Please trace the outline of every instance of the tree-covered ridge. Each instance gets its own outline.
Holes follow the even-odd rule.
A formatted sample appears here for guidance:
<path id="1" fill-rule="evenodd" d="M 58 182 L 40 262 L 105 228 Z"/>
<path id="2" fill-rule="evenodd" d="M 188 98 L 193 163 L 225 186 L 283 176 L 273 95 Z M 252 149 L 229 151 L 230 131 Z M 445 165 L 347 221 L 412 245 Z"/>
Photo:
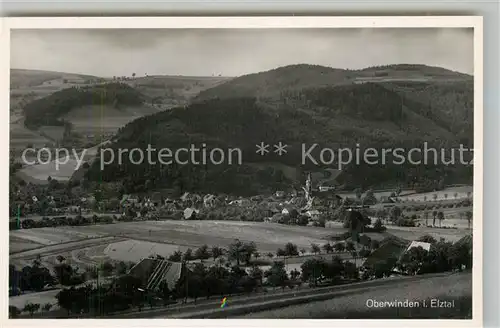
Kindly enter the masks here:
<path id="1" fill-rule="evenodd" d="M 255 193 L 289 187 L 293 182 L 272 166 L 267 169 L 251 165 L 255 163 L 281 163 L 297 170 L 313 170 L 322 168 L 310 163 L 301 164 L 302 144 L 321 144 L 312 154 L 317 158 L 322 147 L 347 147 L 354 150 L 358 143 L 362 151 L 368 147 L 383 148 L 404 148 L 421 147 L 424 141 L 429 141 L 429 147 L 456 147 L 459 140 L 451 132 L 420 113 L 426 109 L 415 101 L 409 110 L 406 99 L 394 92 L 377 84 L 366 83 L 322 88 L 310 88 L 297 91 L 282 92 L 278 101 L 270 102 L 255 98 L 245 98 L 213 99 L 140 118 L 128 124 L 120 130 L 112 147 L 132 149 L 138 147 L 145 151 L 149 143 L 154 149 L 165 148 L 175 149 L 206 144 L 208 149 L 219 148 L 240 148 L 243 155 L 243 165 L 166 165 L 145 163 L 141 165 L 129 163 L 126 155 L 122 166 L 115 162 L 109 165 L 101 173 L 97 162 L 87 175 L 91 180 L 113 181 L 123 179 L 133 192 L 160 187 L 177 187 L 182 190 L 234 193 Z M 418 168 L 411 164 L 391 165 L 389 156 L 386 165 L 350 165 L 344 168 L 347 175 L 343 178 L 346 185 L 363 186 L 379 185 L 391 181 L 403 181 L 412 186 L 416 183 L 431 187 L 445 175 L 452 181 L 468 181 L 472 176 L 472 169 L 454 166 L 423 165 Z M 288 145 L 286 156 L 278 156 L 272 152 L 264 157 L 255 153 L 255 145 L 262 141 L 272 145 L 282 141 Z"/>
<path id="2" fill-rule="evenodd" d="M 107 83 L 99 85 L 82 87 L 72 87 L 54 93 L 48 96 L 34 101 L 28 104 L 24 108 L 24 112 L 26 117 L 25 124 L 30 127 L 35 127 L 43 125 L 59 125 L 63 123 L 59 118 L 73 109 L 89 105 L 105 105 L 120 108 L 120 106 L 130 106 L 141 105 L 145 98 L 137 91 L 126 84 L 118 83 Z"/>
<path id="3" fill-rule="evenodd" d="M 200 93 L 197 98 L 201 100 L 215 98 L 255 97 L 275 97 L 279 95 L 280 91 L 331 86 L 348 83 L 362 79 L 378 78 L 419 79 L 438 81 L 443 79 L 462 80 L 472 80 L 471 76 L 442 68 L 423 65 L 401 64 L 365 68 L 360 70 L 338 69 L 317 65 L 297 64 L 277 68 L 267 71 L 241 76 Z"/>

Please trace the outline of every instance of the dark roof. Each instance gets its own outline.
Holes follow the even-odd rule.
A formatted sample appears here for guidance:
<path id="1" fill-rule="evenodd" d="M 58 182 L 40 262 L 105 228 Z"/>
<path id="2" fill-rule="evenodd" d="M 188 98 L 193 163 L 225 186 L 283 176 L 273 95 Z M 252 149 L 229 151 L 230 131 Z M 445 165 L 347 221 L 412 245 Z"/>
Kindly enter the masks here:
<path id="1" fill-rule="evenodd" d="M 137 264 L 130 270 L 129 274 L 133 275 L 141 279 L 143 286 L 147 287 L 154 277 L 154 275 L 158 274 L 160 275 L 156 282 L 152 288 L 157 288 L 162 280 L 166 281 L 168 283 L 169 289 L 173 289 L 176 283 L 179 279 L 181 275 L 182 269 L 182 263 L 168 261 L 168 260 L 151 259 L 147 258 L 148 259 L 144 259 Z M 163 268 L 159 272 L 155 269 L 159 268 Z"/>
<path id="2" fill-rule="evenodd" d="M 398 238 L 394 236 L 391 236 L 381 241 L 379 248 L 373 251 L 367 258 L 363 265 L 366 266 L 370 266 L 380 261 L 387 260 L 391 258 L 397 260 L 406 250 L 409 244 L 409 242 L 403 239 Z"/>

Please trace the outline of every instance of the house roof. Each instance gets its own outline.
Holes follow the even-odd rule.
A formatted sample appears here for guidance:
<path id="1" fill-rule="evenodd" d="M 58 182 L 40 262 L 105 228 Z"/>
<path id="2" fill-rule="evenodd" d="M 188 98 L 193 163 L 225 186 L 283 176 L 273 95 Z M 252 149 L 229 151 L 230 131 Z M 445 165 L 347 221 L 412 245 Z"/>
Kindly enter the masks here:
<path id="1" fill-rule="evenodd" d="M 424 250 L 429 251 L 431 246 L 431 244 L 426 242 L 416 241 L 412 241 L 411 243 L 406 250 L 406 252 L 415 247 L 422 247 Z"/>
<path id="2" fill-rule="evenodd" d="M 369 255 L 363 264 L 364 266 L 368 266 L 373 265 L 377 262 L 387 260 L 391 258 L 396 261 L 407 249 L 409 243 L 405 240 L 393 236 L 386 238 L 380 242 L 380 246 Z"/>
<path id="3" fill-rule="evenodd" d="M 147 287 L 152 280 L 153 274 L 158 274 L 162 277 L 156 281 L 154 284 L 149 286 L 153 289 L 158 288 L 160 281 L 166 281 L 168 285 L 169 289 L 174 289 L 176 283 L 181 276 L 182 268 L 182 263 L 173 262 L 166 260 L 151 259 L 147 258 L 149 259 L 144 259 L 138 263 L 130 270 L 129 274 L 133 275 L 139 278 L 142 282 L 144 287 Z M 155 269 L 161 265 L 161 270 L 155 273 Z"/>

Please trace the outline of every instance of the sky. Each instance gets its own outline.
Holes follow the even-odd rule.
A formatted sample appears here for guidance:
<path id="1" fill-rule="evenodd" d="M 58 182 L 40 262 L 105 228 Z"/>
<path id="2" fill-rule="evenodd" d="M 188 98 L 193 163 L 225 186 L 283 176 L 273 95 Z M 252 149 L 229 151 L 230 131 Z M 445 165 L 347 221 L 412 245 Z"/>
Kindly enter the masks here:
<path id="1" fill-rule="evenodd" d="M 129 75 L 135 72 L 137 76 L 149 75 L 224 76 L 237 76 L 264 71 L 292 64 L 310 64 L 327 66 L 335 68 L 359 69 L 371 66 L 394 64 L 423 64 L 442 67 L 468 74 L 473 74 L 473 29 L 453 28 L 411 28 L 399 29 L 163 29 L 109 29 L 67 30 L 63 29 L 11 30 L 11 68 L 35 69 L 87 74 L 105 77 Z"/>

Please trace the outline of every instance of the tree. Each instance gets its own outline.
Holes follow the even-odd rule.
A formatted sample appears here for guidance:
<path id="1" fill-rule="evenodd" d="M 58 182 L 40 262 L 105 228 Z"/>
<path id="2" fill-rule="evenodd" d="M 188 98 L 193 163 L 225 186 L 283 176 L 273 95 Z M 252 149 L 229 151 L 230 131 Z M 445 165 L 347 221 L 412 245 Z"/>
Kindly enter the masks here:
<path id="1" fill-rule="evenodd" d="M 425 242 L 432 244 L 434 244 L 438 241 L 435 238 L 430 235 L 425 235 L 418 238 L 418 241 Z"/>
<path id="2" fill-rule="evenodd" d="M 400 217 L 402 213 L 401 208 L 397 206 L 395 206 L 391 208 L 390 213 L 390 218 L 392 222 L 396 222 Z"/>
<path id="3" fill-rule="evenodd" d="M 280 248 L 278 248 L 276 252 L 276 256 L 279 257 L 285 257 L 287 256 L 286 251 Z"/>
<path id="4" fill-rule="evenodd" d="M 195 251 L 195 258 L 203 260 L 208 259 L 210 256 L 207 245 L 203 245 Z"/>
<path id="5" fill-rule="evenodd" d="M 244 243 L 242 250 L 244 251 L 239 254 L 241 255 L 244 262 L 248 265 L 250 264 L 251 257 L 257 252 L 257 248 L 255 243 L 254 242 Z"/>
<path id="6" fill-rule="evenodd" d="M 283 262 L 277 262 L 275 261 L 269 270 L 265 272 L 265 275 L 269 284 L 275 287 L 281 286 L 284 289 L 288 280 L 288 276 L 285 269 L 284 264 Z"/>
<path id="7" fill-rule="evenodd" d="M 380 232 L 381 232 L 385 230 L 385 227 L 383 225 L 381 220 L 379 219 L 378 218 L 375 222 L 374 226 L 373 226 L 375 231 Z"/>
<path id="8" fill-rule="evenodd" d="M 435 226 L 435 222 L 437 214 L 437 211 L 434 210 L 432 213 L 433 217 L 433 225 L 432 223 L 433 227 Z"/>
<path id="9" fill-rule="evenodd" d="M 107 276 L 111 275 L 114 269 L 114 267 L 112 263 L 108 261 L 105 261 L 101 264 L 101 268 L 100 268 L 104 275 Z"/>
<path id="10" fill-rule="evenodd" d="M 359 278 L 359 272 L 356 266 L 356 264 L 348 261 L 344 262 L 344 270 L 343 274 L 345 278 L 350 279 L 358 280 Z"/>
<path id="11" fill-rule="evenodd" d="M 356 260 L 358 256 L 358 253 L 355 251 L 353 251 L 350 253 L 355 263 L 356 263 Z"/>
<path id="12" fill-rule="evenodd" d="M 211 253 L 214 260 L 214 261 L 218 258 L 223 255 L 223 249 L 217 246 L 213 246 L 212 249 Z"/>
<path id="13" fill-rule="evenodd" d="M 454 194 L 454 198 L 457 199 L 458 198 L 458 194 L 456 191 Z"/>
<path id="14" fill-rule="evenodd" d="M 271 260 L 274 256 L 275 255 L 271 252 L 270 252 L 265 255 L 270 258 Z"/>
<path id="15" fill-rule="evenodd" d="M 310 285 L 312 285 L 316 287 L 321 280 L 325 272 L 326 262 L 322 259 L 311 258 L 302 263 L 301 268 L 302 275 L 301 277 L 302 281 L 308 281 Z"/>
<path id="16" fill-rule="evenodd" d="M 356 250 L 353 242 L 351 241 L 347 241 L 345 245 L 345 249 L 347 252 L 351 252 Z"/>
<path id="17" fill-rule="evenodd" d="M 241 259 L 242 261 L 244 250 L 244 245 L 240 240 L 236 239 L 233 243 L 229 245 L 228 254 L 228 258 L 231 260 L 236 260 L 238 267 L 240 264 Z"/>
<path id="18" fill-rule="evenodd" d="M 306 226 L 309 222 L 309 218 L 307 216 L 303 215 L 299 215 L 298 219 L 297 220 L 297 224 L 300 226 Z"/>
<path id="19" fill-rule="evenodd" d="M 448 198 L 448 194 L 446 192 L 444 195 L 445 200 L 446 199 Z"/>
<path id="20" fill-rule="evenodd" d="M 377 200 L 374 194 L 373 189 L 372 191 L 371 189 L 367 191 L 363 199 L 362 200 L 362 204 L 365 205 L 373 205 L 377 203 Z"/>
<path id="21" fill-rule="evenodd" d="M 295 280 L 300 277 L 301 273 L 296 268 L 294 269 L 290 272 L 290 276 L 292 280 Z"/>
<path id="22" fill-rule="evenodd" d="M 121 261 L 116 265 L 115 269 L 117 274 L 122 275 L 122 274 L 126 274 L 127 270 L 127 266 L 125 262 Z"/>
<path id="23" fill-rule="evenodd" d="M 338 252 L 343 252 L 345 250 L 345 246 L 344 243 L 339 243 L 341 242 L 337 243 L 334 246 L 335 251 Z"/>
<path id="24" fill-rule="evenodd" d="M 193 252 L 191 248 L 188 248 L 185 252 L 183 256 L 183 260 L 185 261 L 189 261 L 194 259 Z"/>
<path id="25" fill-rule="evenodd" d="M 10 305 L 9 308 L 9 318 L 16 318 L 21 314 L 21 310 L 15 306 Z"/>
<path id="26" fill-rule="evenodd" d="M 359 188 L 356 188 L 354 191 L 355 194 L 358 201 L 361 200 L 362 192 L 363 191 Z"/>
<path id="27" fill-rule="evenodd" d="M 306 249 L 302 248 L 301 247 L 300 252 L 302 256 L 306 253 Z"/>
<path id="28" fill-rule="evenodd" d="M 365 235 L 361 235 L 359 239 L 359 243 L 363 246 L 363 249 L 368 248 L 371 246 L 371 238 L 369 236 Z"/>
<path id="29" fill-rule="evenodd" d="M 328 254 L 332 252 L 333 252 L 333 246 L 329 243 L 327 243 L 322 246 L 322 247 L 324 251 Z"/>
<path id="30" fill-rule="evenodd" d="M 47 304 L 44 304 L 42 308 L 44 310 L 42 311 L 49 312 L 50 310 L 53 306 L 53 304 L 49 303 L 45 303 Z"/>
<path id="31" fill-rule="evenodd" d="M 252 266 L 249 276 L 256 281 L 261 285 L 262 285 L 262 282 L 264 275 L 263 271 L 258 266 L 254 265 L 255 266 Z"/>
<path id="32" fill-rule="evenodd" d="M 168 257 L 168 260 L 174 262 L 181 262 L 183 257 L 183 255 L 181 251 L 178 250 L 176 251 Z"/>
<path id="33" fill-rule="evenodd" d="M 445 219 L 444 214 L 442 211 L 439 211 L 437 215 L 438 221 L 439 221 L 439 225 L 441 228 L 441 224 L 444 219 Z"/>
<path id="34" fill-rule="evenodd" d="M 407 251 L 400 260 L 397 265 L 400 270 L 405 273 L 409 275 L 413 275 L 417 274 L 423 265 L 427 255 L 427 251 L 420 246 L 414 247 Z"/>
<path id="35" fill-rule="evenodd" d="M 436 200 L 438 196 L 435 192 L 433 195 L 434 196 L 432 196 L 434 201 L 436 201 Z"/>
<path id="36" fill-rule="evenodd" d="M 296 245 L 292 243 L 288 243 L 285 245 L 285 249 L 284 249 L 286 257 L 287 256 L 298 256 L 299 254 L 298 250 L 297 249 L 297 245 Z"/>
<path id="37" fill-rule="evenodd" d="M 73 308 L 73 295 L 75 290 L 73 286 L 71 289 L 63 289 L 56 295 L 57 303 L 58 304 L 60 308 L 67 310 L 68 314 L 70 313 Z"/>
<path id="38" fill-rule="evenodd" d="M 24 312 L 29 312 L 30 316 L 33 317 L 34 312 L 37 312 L 40 308 L 40 304 L 36 303 L 36 304 L 29 302 L 28 302 L 23 309 Z"/>
<path id="39" fill-rule="evenodd" d="M 135 78 L 136 74 L 137 73 L 132 73 L 132 78 Z"/>
<path id="40" fill-rule="evenodd" d="M 472 228 L 471 227 L 471 222 L 473 217 L 473 213 L 471 211 L 467 211 L 466 214 L 466 218 L 468 222 L 468 229 Z"/>
<path id="41" fill-rule="evenodd" d="M 428 226 L 429 212 L 427 211 L 424 212 L 424 217 L 426 226 Z"/>
<path id="42" fill-rule="evenodd" d="M 311 245 L 311 249 L 312 253 L 316 255 L 317 254 L 321 252 L 319 251 L 321 251 L 319 246 L 316 244 L 312 243 Z"/>
<path id="43" fill-rule="evenodd" d="M 64 256 L 60 255 L 59 254 L 56 258 L 56 260 L 60 263 L 64 262 L 66 260 Z"/>

